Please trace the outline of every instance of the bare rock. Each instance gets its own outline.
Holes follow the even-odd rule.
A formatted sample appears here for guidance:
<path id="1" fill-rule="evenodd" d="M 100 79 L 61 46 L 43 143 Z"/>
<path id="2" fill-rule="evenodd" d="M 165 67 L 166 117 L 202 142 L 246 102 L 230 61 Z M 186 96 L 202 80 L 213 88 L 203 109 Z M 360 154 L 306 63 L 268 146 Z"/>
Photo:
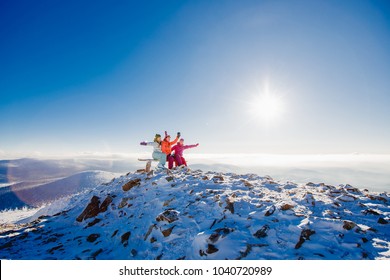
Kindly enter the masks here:
<path id="1" fill-rule="evenodd" d="M 54 251 L 59 250 L 63 250 L 63 247 L 65 247 L 61 244 L 52 248 L 47 251 L 48 253 L 53 254 Z"/>
<path id="2" fill-rule="evenodd" d="M 80 222 L 89 218 L 91 218 L 97 216 L 99 213 L 99 207 L 100 201 L 99 197 L 95 196 L 93 196 L 90 202 L 84 210 L 76 219 L 76 221 Z"/>
<path id="3" fill-rule="evenodd" d="M 97 218 L 95 218 L 92 222 L 88 223 L 87 228 L 93 226 L 101 221 L 101 219 Z"/>
<path id="4" fill-rule="evenodd" d="M 233 215 L 235 211 L 234 206 L 234 201 L 235 201 L 233 197 L 230 197 L 226 199 L 227 207 L 226 205 L 225 209 L 229 210 Z"/>
<path id="5" fill-rule="evenodd" d="M 247 244 L 246 246 L 246 250 L 244 251 L 240 251 L 240 256 L 236 258 L 236 260 L 240 260 L 245 258 L 251 253 L 252 249 L 252 248 L 257 247 L 259 248 L 269 246 L 266 244 Z"/>
<path id="6" fill-rule="evenodd" d="M 268 184 L 273 185 L 277 185 L 279 184 L 272 179 L 271 179 L 267 181 Z"/>
<path id="7" fill-rule="evenodd" d="M 316 233 L 314 230 L 307 229 L 303 229 L 301 233 L 300 238 L 298 242 L 295 247 L 295 249 L 299 249 L 306 240 L 310 240 L 310 236 Z"/>
<path id="8" fill-rule="evenodd" d="M 361 212 L 365 214 L 365 215 L 369 214 L 373 215 L 377 215 L 377 216 L 381 214 L 376 211 L 372 209 L 367 209 Z"/>
<path id="9" fill-rule="evenodd" d="M 215 177 L 214 175 L 212 179 L 215 181 L 224 181 L 224 177 L 221 175 L 215 175 Z"/>
<path id="10" fill-rule="evenodd" d="M 173 228 L 176 226 L 173 226 L 167 229 L 162 231 L 163 236 L 166 237 L 170 236 L 173 230 Z"/>
<path id="11" fill-rule="evenodd" d="M 172 209 L 169 209 L 165 211 L 157 216 L 156 221 L 161 222 L 161 221 L 165 221 L 169 223 L 171 223 L 179 219 L 179 214 L 181 214 L 177 211 Z"/>
<path id="12" fill-rule="evenodd" d="M 354 187 L 350 186 L 352 185 L 347 184 L 345 187 L 345 189 L 349 192 L 351 192 L 357 194 L 361 194 L 361 192 L 358 188 Z"/>
<path id="13" fill-rule="evenodd" d="M 366 194 L 366 198 L 367 197 L 372 200 L 376 200 L 386 203 L 388 202 L 386 198 L 380 196 L 376 196 L 368 194 Z"/>
<path id="14" fill-rule="evenodd" d="M 349 230 L 353 229 L 356 225 L 357 224 L 351 221 L 344 221 L 343 224 L 344 222 L 343 227 L 344 229 Z"/>
<path id="15" fill-rule="evenodd" d="M 241 180 L 241 181 L 246 187 L 251 188 L 253 187 L 253 184 L 252 184 L 246 180 L 244 179 Z"/>
<path id="16" fill-rule="evenodd" d="M 388 224 L 389 222 L 384 219 L 385 218 L 380 217 L 378 220 L 378 223 L 381 224 Z"/>
<path id="17" fill-rule="evenodd" d="M 234 229 L 230 228 L 218 228 L 211 234 L 209 238 L 208 238 L 210 242 L 215 243 L 221 238 L 223 238 L 227 236 L 230 233 L 234 231 Z"/>
<path id="18" fill-rule="evenodd" d="M 103 249 L 101 248 L 99 249 L 91 254 L 91 255 L 90 259 L 95 260 L 97 256 L 103 252 Z"/>
<path id="19" fill-rule="evenodd" d="M 371 227 L 366 230 L 376 233 L 378 232 L 378 230 L 374 228 Z"/>
<path id="20" fill-rule="evenodd" d="M 306 240 L 310 240 L 310 236 L 316 233 L 314 230 L 306 229 L 304 229 L 303 231 L 302 229 L 301 236 L 302 237 Z"/>
<path id="21" fill-rule="evenodd" d="M 123 191 L 128 191 L 133 188 L 133 187 L 138 186 L 141 184 L 141 179 L 139 178 L 134 178 L 136 179 L 131 180 L 122 186 Z"/>
<path id="22" fill-rule="evenodd" d="M 113 200 L 113 198 L 109 195 L 108 195 L 100 206 L 99 211 L 101 213 L 105 212 L 106 211 L 107 211 L 109 205 L 110 205 Z"/>
<path id="23" fill-rule="evenodd" d="M 211 254 L 215 253 L 219 251 L 218 247 L 217 249 L 213 244 L 208 244 L 208 247 L 206 251 L 207 254 Z"/>
<path id="24" fill-rule="evenodd" d="M 273 204 L 272 206 L 268 208 L 267 213 L 266 211 L 265 216 L 270 216 L 275 212 L 276 208 Z"/>
<path id="25" fill-rule="evenodd" d="M 87 237 L 87 241 L 93 243 L 91 242 L 95 242 L 98 237 L 99 239 L 100 235 L 101 234 L 91 234 Z"/>
<path id="26" fill-rule="evenodd" d="M 294 206 L 294 205 L 289 204 L 285 203 L 287 204 L 283 204 L 280 209 L 284 211 L 289 210 L 295 207 Z"/>
<path id="27" fill-rule="evenodd" d="M 210 225 L 210 229 L 216 224 L 217 220 L 218 219 L 214 219 L 214 220 L 211 226 Z"/>
<path id="28" fill-rule="evenodd" d="M 126 246 L 127 248 L 129 237 L 130 239 L 131 233 L 131 232 L 128 232 L 124 233 L 121 237 L 121 242 L 125 248 Z"/>
<path id="29" fill-rule="evenodd" d="M 76 219 L 76 221 L 80 222 L 82 221 L 96 216 L 100 213 L 105 212 L 112 201 L 113 200 L 111 196 L 107 196 L 106 198 L 100 206 L 100 201 L 99 197 L 95 196 L 93 196 L 90 202 L 84 210 Z M 100 221 L 100 219 L 95 219 L 93 222 L 89 223 L 87 227 L 88 227 L 92 226 Z"/>
<path id="30" fill-rule="evenodd" d="M 145 235 L 144 240 L 145 242 L 151 233 L 152 233 L 153 229 L 157 229 L 157 226 L 154 224 L 152 224 L 149 228 L 146 234 Z"/>
<path id="31" fill-rule="evenodd" d="M 174 180 L 174 177 L 173 176 L 170 176 L 166 177 L 166 179 L 169 183 L 170 182 Z"/>
<path id="32" fill-rule="evenodd" d="M 311 192 L 308 191 L 304 194 L 303 199 L 305 202 L 306 200 L 306 203 L 310 204 L 314 207 L 316 204 L 316 200 Z"/>
<path id="33" fill-rule="evenodd" d="M 253 235 L 258 238 L 263 238 L 267 236 L 267 231 L 271 228 L 267 225 L 264 225 L 262 228 L 257 231 L 255 231 L 257 232 Z"/>
<path id="34" fill-rule="evenodd" d="M 199 250 L 199 254 L 201 257 L 206 256 L 208 255 L 202 250 Z"/>
<path id="35" fill-rule="evenodd" d="M 132 198 L 125 197 L 127 198 L 122 198 L 122 199 L 119 205 L 118 206 L 119 210 L 120 209 L 128 205 L 128 201 Z"/>
<path id="36" fill-rule="evenodd" d="M 70 211 L 68 210 L 64 210 L 66 211 L 62 211 L 57 213 L 53 215 L 53 217 L 62 216 L 60 215 L 65 215 Z"/>
<path id="37" fill-rule="evenodd" d="M 175 197 L 172 198 L 164 202 L 163 206 L 165 207 L 169 206 L 170 203 L 175 200 Z"/>
<path id="38" fill-rule="evenodd" d="M 336 198 L 340 201 L 345 202 L 352 202 L 356 200 L 357 198 L 355 196 L 348 194 L 344 194 L 339 196 Z"/>
<path id="39" fill-rule="evenodd" d="M 344 190 L 336 189 L 332 189 L 331 191 L 330 189 L 329 195 L 333 197 L 336 197 L 341 195 L 346 192 Z"/>

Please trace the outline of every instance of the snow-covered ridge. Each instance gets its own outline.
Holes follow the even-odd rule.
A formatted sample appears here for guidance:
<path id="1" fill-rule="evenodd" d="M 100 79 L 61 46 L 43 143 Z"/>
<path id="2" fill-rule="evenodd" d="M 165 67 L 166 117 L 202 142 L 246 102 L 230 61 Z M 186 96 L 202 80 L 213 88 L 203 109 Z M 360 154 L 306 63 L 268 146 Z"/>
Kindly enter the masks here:
<path id="1" fill-rule="evenodd" d="M 372 193 L 366 190 L 360 190 L 348 185 L 335 187 L 324 184 L 313 184 L 299 185 L 289 182 L 285 183 L 275 182 L 269 176 L 261 177 L 253 174 L 241 175 L 210 172 L 177 170 L 169 174 L 164 172 L 155 174 L 129 173 L 72 198 L 64 205 L 55 209 L 58 213 L 43 208 L 39 218 L 17 228 L 4 228 L 0 238 L 0 258 L 13 259 L 373 259 L 390 258 L 390 210 L 388 193 Z"/>

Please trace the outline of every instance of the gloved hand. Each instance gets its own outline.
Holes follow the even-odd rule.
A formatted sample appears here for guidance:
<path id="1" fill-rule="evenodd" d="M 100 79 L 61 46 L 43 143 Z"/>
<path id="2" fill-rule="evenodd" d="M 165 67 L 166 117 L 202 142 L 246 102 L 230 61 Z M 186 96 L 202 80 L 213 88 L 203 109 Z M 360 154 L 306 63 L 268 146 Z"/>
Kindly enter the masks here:
<path id="1" fill-rule="evenodd" d="M 147 144 L 148 143 L 144 141 L 139 144 L 142 145 L 146 146 Z"/>
<path id="2" fill-rule="evenodd" d="M 181 135 L 181 133 L 179 132 L 177 132 L 177 137 L 180 137 Z"/>

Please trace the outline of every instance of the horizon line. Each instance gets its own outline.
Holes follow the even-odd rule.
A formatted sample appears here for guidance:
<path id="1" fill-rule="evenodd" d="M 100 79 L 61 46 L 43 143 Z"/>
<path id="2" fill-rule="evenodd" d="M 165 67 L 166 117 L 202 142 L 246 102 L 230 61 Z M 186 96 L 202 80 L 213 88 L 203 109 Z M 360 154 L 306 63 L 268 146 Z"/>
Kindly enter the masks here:
<path id="1" fill-rule="evenodd" d="M 200 159 L 204 158 L 208 159 L 239 158 L 245 157 L 250 158 L 262 157 L 279 158 L 285 157 L 286 158 L 291 158 L 312 159 L 316 157 L 336 158 L 340 159 L 340 157 L 389 157 L 390 161 L 390 153 L 361 153 L 356 152 L 352 153 L 187 153 L 185 157 L 196 159 Z M 144 152 L 136 153 L 132 152 L 128 153 L 92 152 L 81 152 L 61 154 L 47 154 L 38 152 L 28 153 L 0 153 L 0 160 L 9 160 L 32 159 L 40 160 L 85 159 L 102 159 L 100 160 L 109 159 L 135 159 L 145 157 L 151 157 L 151 152 Z"/>

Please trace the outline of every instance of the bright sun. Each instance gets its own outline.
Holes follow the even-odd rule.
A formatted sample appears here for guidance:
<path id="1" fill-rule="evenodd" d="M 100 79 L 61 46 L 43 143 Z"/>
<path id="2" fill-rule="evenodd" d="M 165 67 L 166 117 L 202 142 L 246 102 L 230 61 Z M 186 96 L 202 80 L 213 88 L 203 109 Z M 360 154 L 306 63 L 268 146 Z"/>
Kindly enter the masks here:
<path id="1" fill-rule="evenodd" d="M 270 92 L 266 92 L 255 97 L 254 97 L 251 103 L 251 112 L 257 119 L 269 122 L 275 121 L 276 119 L 280 118 L 283 112 L 283 103 L 281 97 L 274 94 L 268 93 Z"/>

